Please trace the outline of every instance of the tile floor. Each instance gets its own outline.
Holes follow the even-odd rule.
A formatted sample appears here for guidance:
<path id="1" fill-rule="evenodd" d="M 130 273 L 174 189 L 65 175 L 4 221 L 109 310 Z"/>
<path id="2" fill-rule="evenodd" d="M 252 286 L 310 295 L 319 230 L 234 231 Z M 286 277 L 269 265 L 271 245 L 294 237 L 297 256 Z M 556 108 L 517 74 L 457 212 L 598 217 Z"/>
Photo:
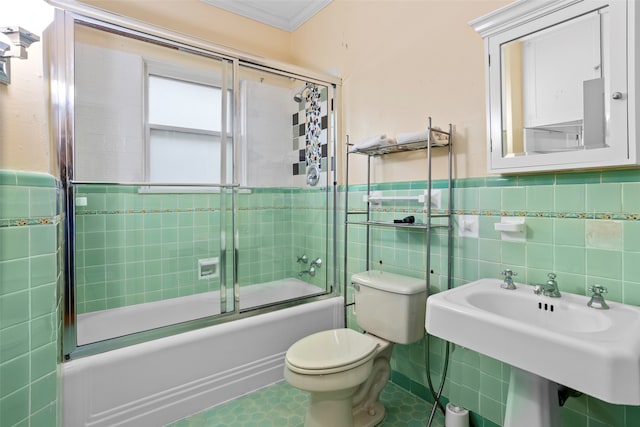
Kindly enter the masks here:
<path id="1" fill-rule="evenodd" d="M 239 398 L 222 405 L 186 418 L 170 425 L 172 427 L 301 427 L 304 421 L 304 417 L 308 394 L 290 386 L 284 381 Z M 432 405 L 392 383 L 388 383 L 380 396 L 387 409 L 386 417 L 379 426 L 386 427 L 425 427 Z M 444 421 L 442 414 L 438 413 L 431 427 L 444 427 Z"/>

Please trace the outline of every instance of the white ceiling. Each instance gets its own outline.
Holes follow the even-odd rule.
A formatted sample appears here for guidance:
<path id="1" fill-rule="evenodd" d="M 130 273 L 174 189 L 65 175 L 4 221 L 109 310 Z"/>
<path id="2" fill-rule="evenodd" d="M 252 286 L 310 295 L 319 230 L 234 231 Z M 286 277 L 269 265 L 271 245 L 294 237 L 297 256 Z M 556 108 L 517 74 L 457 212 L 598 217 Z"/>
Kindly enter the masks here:
<path id="1" fill-rule="evenodd" d="M 290 32 L 293 31 L 318 12 L 330 3 L 333 0 L 201 0 L 204 2 L 226 10 L 246 17 Z"/>

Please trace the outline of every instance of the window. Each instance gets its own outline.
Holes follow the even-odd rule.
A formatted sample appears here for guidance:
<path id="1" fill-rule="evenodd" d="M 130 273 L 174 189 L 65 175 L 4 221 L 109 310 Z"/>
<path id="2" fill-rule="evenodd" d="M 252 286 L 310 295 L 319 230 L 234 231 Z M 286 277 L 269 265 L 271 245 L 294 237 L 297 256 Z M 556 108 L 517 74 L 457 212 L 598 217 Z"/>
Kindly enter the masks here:
<path id="1" fill-rule="evenodd" d="M 148 134 L 146 176 L 149 182 L 176 183 L 231 183 L 233 174 L 232 164 L 233 152 L 231 118 L 232 114 L 231 91 L 227 92 L 226 107 L 226 150 L 222 150 L 223 136 L 223 109 L 222 88 L 211 83 L 204 83 L 198 79 L 188 78 L 186 73 L 182 76 L 173 69 L 170 73 L 155 72 L 156 67 L 147 65 L 147 114 Z M 226 178 L 222 179 L 223 163 L 226 169 Z"/>

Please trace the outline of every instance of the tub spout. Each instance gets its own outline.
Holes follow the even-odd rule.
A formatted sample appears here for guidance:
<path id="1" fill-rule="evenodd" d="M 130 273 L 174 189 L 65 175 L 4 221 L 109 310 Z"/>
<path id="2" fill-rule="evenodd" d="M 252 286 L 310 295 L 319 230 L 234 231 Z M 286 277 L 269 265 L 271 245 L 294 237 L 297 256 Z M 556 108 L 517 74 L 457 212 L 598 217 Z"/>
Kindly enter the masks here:
<path id="1" fill-rule="evenodd" d="M 307 274 L 312 277 L 314 277 L 316 273 L 316 270 L 314 266 L 313 265 L 307 270 L 303 270 L 299 272 L 298 276 L 301 277 L 305 274 Z"/>

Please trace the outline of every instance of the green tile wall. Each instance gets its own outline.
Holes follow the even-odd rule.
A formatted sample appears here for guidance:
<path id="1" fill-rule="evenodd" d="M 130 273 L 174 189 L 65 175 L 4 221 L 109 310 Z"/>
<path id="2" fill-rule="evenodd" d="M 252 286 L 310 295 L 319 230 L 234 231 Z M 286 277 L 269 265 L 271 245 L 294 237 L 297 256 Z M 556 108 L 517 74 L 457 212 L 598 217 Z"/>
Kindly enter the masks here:
<path id="1" fill-rule="evenodd" d="M 231 254 L 232 234 L 231 195 L 210 194 L 140 193 L 138 187 L 125 186 L 83 185 L 76 190 L 76 197 L 86 197 L 88 204 L 76 208 L 75 254 L 77 310 L 82 313 L 217 290 L 220 286 L 220 279 L 198 280 L 197 272 L 198 259 L 220 257 L 221 215 L 225 215 L 227 243 Z M 271 281 L 296 276 L 302 266 L 296 263 L 297 257 L 305 253 L 310 259 L 326 256 L 327 195 L 325 190 L 274 189 L 242 189 L 237 196 L 238 282 L 241 286 Z M 305 276 L 304 280 L 324 287 L 325 268 L 313 277 Z M 232 259 L 229 254 L 227 265 L 227 286 L 232 284 Z M 225 207 L 221 210 L 221 197 L 226 197 Z"/>
<path id="2" fill-rule="evenodd" d="M 61 238 L 62 232 L 59 208 L 60 191 L 54 178 L 49 175 L 0 170 L 0 426 L 54 426 L 61 425 L 59 400 L 60 380 L 59 369 L 61 350 L 61 260 Z"/>
<path id="3" fill-rule="evenodd" d="M 457 286 L 483 277 L 499 277 L 499 272 L 508 267 L 518 272 L 518 281 L 531 284 L 545 280 L 548 272 L 557 273 L 560 290 L 585 295 L 588 287 L 597 283 L 607 287 L 609 300 L 640 305 L 640 170 L 627 170 L 462 179 L 454 181 L 454 225 L 459 214 L 479 215 L 479 238 L 457 237 L 457 224 L 454 228 L 453 284 Z M 509 366 L 485 356 L 456 346 L 452 351 L 444 394 L 448 399 L 473 411 L 478 425 L 502 425 L 509 378 Z M 370 267 L 425 279 L 426 239 L 421 231 L 383 228 L 371 231 Z M 588 396 L 570 399 L 562 411 L 563 425 L 579 426 L 613 426 L 628 427 L 640 425 L 640 410 L 636 407 L 609 404 Z M 410 384 L 407 388 L 419 394 L 428 394 L 424 360 L 425 340 L 411 345 L 395 347 L 392 365 L 395 379 Z M 436 291 L 446 288 L 446 235 L 437 230 L 432 233 L 431 277 Z M 366 264 L 365 227 L 351 226 L 348 232 L 348 275 L 364 269 Z M 503 216 L 525 216 L 528 230 L 526 243 L 503 241 L 493 226 Z M 423 205 L 401 202 L 384 204 L 373 212 L 373 219 L 389 220 L 411 215 L 424 222 Z M 374 184 L 373 190 L 383 190 L 385 195 L 420 194 L 425 182 Z M 440 339 L 431 338 L 429 349 L 434 384 L 439 384 L 445 346 Z M 349 210 L 365 209 L 362 197 L 366 189 L 362 185 L 350 187 Z M 434 181 L 434 188 L 446 187 L 446 181 Z M 354 317 L 350 313 L 348 325 L 357 329 Z"/>
<path id="4" fill-rule="evenodd" d="M 585 294 L 587 286 L 597 282 L 608 287 L 610 299 L 640 306 L 640 284 L 638 264 L 640 257 L 640 173 L 634 170 L 499 178 L 478 178 L 454 181 L 454 215 L 469 214 L 480 216 L 480 238 L 454 238 L 453 282 L 457 285 L 482 277 L 495 276 L 507 266 L 519 272 L 518 280 L 532 284 L 543 279 L 549 270 L 557 273 L 561 291 Z M 51 425 L 51 419 L 60 425 L 59 389 L 61 252 L 60 194 L 55 180 L 47 175 L 0 171 L 0 379 L 0 425 Z M 190 195 L 186 197 L 154 195 L 147 200 L 132 191 L 114 192 L 106 188 L 90 194 L 102 194 L 80 214 L 82 240 L 77 250 L 82 251 L 85 276 L 97 281 L 122 274 L 122 269 L 86 270 L 103 257 L 125 266 L 124 289 L 104 290 L 104 299 L 126 297 L 129 271 L 135 279 L 143 278 L 144 292 L 163 292 L 149 277 L 159 276 L 156 263 L 140 272 L 136 265 L 148 255 L 162 260 L 164 237 L 177 254 L 188 240 L 194 253 L 206 242 L 207 256 L 219 247 L 215 236 L 219 231 L 212 196 Z M 271 190 L 238 195 L 239 260 L 241 285 L 297 273 L 300 267 L 295 261 L 297 255 L 326 256 L 326 229 L 317 225 L 328 223 L 323 210 L 326 194 L 319 191 Z M 457 346 L 453 349 L 444 396 L 472 410 L 478 425 L 502 425 L 510 367 L 492 359 Z M 425 237 L 416 231 L 385 229 L 372 233 L 371 266 L 416 277 L 425 277 Z M 639 407 L 611 405 L 588 396 L 570 400 L 562 411 L 563 423 L 573 426 L 634 426 L 640 424 Z M 427 395 L 424 362 L 424 341 L 412 345 L 396 346 L 392 363 L 395 380 L 420 395 Z M 526 243 L 504 242 L 492 228 L 502 215 L 527 217 L 528 237 Z M 431 268 L 435 286 L 441 289 L 446 286 L 446 236 L 438 230 L 432 236 Z M 356 226 L 349 228 L 348 274 L 365 269 L 365 229 Z M 392 205 L 386 204 L 375 213 L 375 218 L 387 220 L 412 214 L 424 221 L 422 210 L 405 202 Z M 445 345 L 438 339 L 430 339 L 433 380 L 438 382 Z M 418 195 L 425 182 L 384 184 L 384 191 Z M 353 186 L 349 208 L 363 208 L 363 186 Z M 436 181 L 433 186 L 443 188 L 444 182 Z M 606 237 L 597 236 L 604 226 Z M 180 277 L 178 260 L 175 275 Z M 280 258 L 290 259 L 278 264 Z"/>
<path id="5" fill-rule="evenodd" d="M 138 193 L 138 187 L 121 186 L 84 185 L 76 189 L 76 197 L 86 197 L 86 206 L 77 206 L 75 220 L 75 260 L 76 304 L 78 313 L 82 313 L 182 296 L 219 289 L 220 279 L 197 280 L 197 259 L 217 257 L 220 253 L 221 215 L 219 194 L 168 194 Z"/>

